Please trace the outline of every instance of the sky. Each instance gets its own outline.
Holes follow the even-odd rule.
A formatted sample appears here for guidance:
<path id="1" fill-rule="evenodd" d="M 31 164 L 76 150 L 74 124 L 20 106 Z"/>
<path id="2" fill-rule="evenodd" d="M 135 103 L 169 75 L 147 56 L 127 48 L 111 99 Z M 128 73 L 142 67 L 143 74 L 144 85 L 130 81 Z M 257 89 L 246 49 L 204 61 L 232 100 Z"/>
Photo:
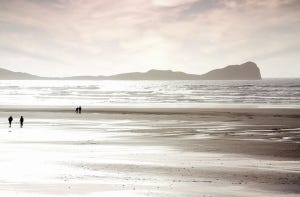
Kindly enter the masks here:
<path id="1" fill-rule="evenodd" d="M 229 65 L 253 61 L 259 66 L 263 77 L 300 77 L 300 0 L 0 0 L 0 67 L 15 71 L 26 72 L 43 76 L 101 75 L 109 75 L 133 71 L 144 72 L 151 69 L 167 69 L 197 74 L 202 74 L 211 70 Z"/>

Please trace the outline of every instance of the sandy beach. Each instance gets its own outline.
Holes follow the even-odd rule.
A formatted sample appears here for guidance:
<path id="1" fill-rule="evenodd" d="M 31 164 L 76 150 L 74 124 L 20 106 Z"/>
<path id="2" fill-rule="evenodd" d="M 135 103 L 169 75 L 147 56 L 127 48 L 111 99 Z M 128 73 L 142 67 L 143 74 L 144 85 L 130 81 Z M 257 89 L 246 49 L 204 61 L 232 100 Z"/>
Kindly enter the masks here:
<path id="1" fill-rule="evenodd" d="M 300 5 L 300 0 L 205 0 L 7 0 L 0 0 L 0 197 L 300 197 Z"/>
<path id="2" fill-rule="evenodd" d="M 162 196 L 296 196 L 300 195 L 300 109 L 234 108 L 215 109 L 211 108 L 204 109 L 144 108 L 92 108 L 84 109 L 82 114 L 75 114 L 72 108 L 8 108 L 1 107 L 0 112 L 0 196 Z M 25 117 L 24 129 L 19 128 L 18 120 L 21 114 Z M 11 114 L 14 118 L 12 129 L 8 128 L 7 119 Z"/>

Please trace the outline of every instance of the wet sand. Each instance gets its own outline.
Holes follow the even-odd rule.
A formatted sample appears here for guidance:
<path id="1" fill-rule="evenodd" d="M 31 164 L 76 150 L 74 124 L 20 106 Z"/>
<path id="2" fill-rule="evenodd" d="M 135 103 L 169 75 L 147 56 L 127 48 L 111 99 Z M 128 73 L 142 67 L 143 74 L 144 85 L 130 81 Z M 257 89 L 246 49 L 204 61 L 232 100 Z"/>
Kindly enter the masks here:
<path id="1" fill-rule="evenodd" d="M 300 109 L 212 109 L 151 109 L 143 108 L 86 109 L 80 115 L 67 108 L 48 108 L 23 109 L 0 108 L 0 196 L 164 196 L 300 196 Z M 25 125 L 22 130 L 16 122 L 20 115 L 25 116 Z M 12 128 L 8 129 L 7 118 L 10 114 L 14 116 L 14 123 Z"/>

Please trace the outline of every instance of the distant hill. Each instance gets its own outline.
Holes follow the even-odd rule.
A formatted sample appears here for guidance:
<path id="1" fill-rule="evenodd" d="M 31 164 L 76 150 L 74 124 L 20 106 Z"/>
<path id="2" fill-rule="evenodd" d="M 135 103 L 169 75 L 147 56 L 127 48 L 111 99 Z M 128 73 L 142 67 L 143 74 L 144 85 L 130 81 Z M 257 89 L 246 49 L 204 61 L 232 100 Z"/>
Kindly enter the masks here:
<path id="1" fill-rule="evenodd" d="M 109 77 L 110 79 L 121 80 L 131 79 L 132 80 L 187 80 L 198 79 L 199 77 L 199 75 L 189 74 L 182 72 L 177 72 L 169 70 L 156 70 L 152 69 L 147 72 L 143 73 L 139 72 L 127 73 L 114 75 Z"/>
<path id="2" fill-rule="evenodd" d="M 126 73 L 109 76 L 79 76 L 59 78 L 49 78 L 41 77 L 25 73 L 18 72 L 14 72 L 4 69 L 0 69 L 0 80 L 29 79 L 27 80 L 41 79 L 45 79 L 74 80 L 260 80 L 261 78 L 260 70 L 256 64 L 252 62 L 247 62 L 240 65 L 230 65 L 226 67 L 220 69 L 216 69 L 209 72 L 203 75 L 189 74 L 182 72 L 177 72 L 170 70 L 150 70 L 147 72 L 136 72 Z"/>
<path id="3" fill-rule="evenodd" d="M 29 80 L 34 79 L 42 79 L 42 77 L 37 76 L 26 73 L 18 72 L 14 72 L 6 69 L 0 68 L 0 80 L 21 80 L 25 79 Z"/>
<path id="4" fill-rule="evenodd" d="M 246 63 L 239 65 L 230 65 L 224 68 L 218 69 L 213 70 L 205 74 L 201 75 L 201 79 L 212 80 L 228 80 L 232 79 L 237 80 L 260 80 L 261 78 L 260 70 L 257 65 L 253 62 L 246 62 Z"/>

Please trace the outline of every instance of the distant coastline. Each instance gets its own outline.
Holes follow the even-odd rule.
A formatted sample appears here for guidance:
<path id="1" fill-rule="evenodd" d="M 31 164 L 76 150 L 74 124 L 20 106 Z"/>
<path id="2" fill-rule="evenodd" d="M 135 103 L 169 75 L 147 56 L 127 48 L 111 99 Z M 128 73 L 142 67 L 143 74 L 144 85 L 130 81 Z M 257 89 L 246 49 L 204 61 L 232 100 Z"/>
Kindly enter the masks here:
<path id="1" fill-rule="evenodd" d="M 253 62 L 248 62 L 238 65 L 230 65 L 220 69 L 216 69 L 201 75 L 191 74 L 169 70 L 155 70 L 153 69 L 143 73 L 142 72 L 138 72 L 124 73 L 115 75 L 107 76 L 83 76 L 61 77 L 62 78 L 54 77 L 42 77 L 26 73 L 19 72 L 15 72 L 5 69 L 0 68 L 0 80 L 260 80 L 262 79 L 259 67 Z"/>

